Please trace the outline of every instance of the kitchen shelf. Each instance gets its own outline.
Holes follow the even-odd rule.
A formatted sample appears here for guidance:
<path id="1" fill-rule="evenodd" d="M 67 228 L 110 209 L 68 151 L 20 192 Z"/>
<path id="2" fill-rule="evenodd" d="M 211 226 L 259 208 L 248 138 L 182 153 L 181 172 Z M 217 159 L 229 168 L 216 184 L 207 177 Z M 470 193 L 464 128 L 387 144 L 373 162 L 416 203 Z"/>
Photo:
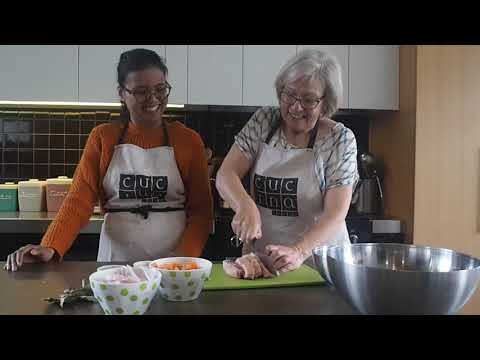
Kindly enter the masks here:
<path id="1" fill-rule="evenodd" d="M 16 233 L 20 234 L 35 233 L 45 233 L 50 223 L 55 217 L 57 213 L 53 212 L 0 212 L 0 233 L 5 234 L 11 234 Z M 103 215 L 96 215 L 96 214 L 91 217 L 89 222 L 80 232 L 80 234 L 99 234 L 103 223 Z"/>

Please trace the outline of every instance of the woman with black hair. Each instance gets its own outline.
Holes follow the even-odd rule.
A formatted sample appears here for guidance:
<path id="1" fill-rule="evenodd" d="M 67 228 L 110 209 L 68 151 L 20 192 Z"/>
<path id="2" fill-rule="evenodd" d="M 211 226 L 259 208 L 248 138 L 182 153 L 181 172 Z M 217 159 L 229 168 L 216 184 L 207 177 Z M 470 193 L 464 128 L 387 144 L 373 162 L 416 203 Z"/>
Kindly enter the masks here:
<path id="1" fill-rule="evenodd" d="M 178 122 L 167 123 L 163 117 L 171 87 L 167 80 L 168 70 L 162 59 L 153 51 L 145 49 L 134 49 L 121 54 L 117 69 L 119 95 L 122 105 L 123 124 L 102 124 L 92 130 L 75 173 L 72 186 L 56 217 L 49 227 L 40 244 L 24 246 L 8 256 L 4 269 L 15 271 L 25 262 L 46 261 L 62 258 L 72 245 L 81 228 L 88 223 L 98 198 L 106 214 L 100 237 L 98 258 L 99 262 L 149 260 L 167 256 L 200 256 L 208 238 L 213 218 L 213 202 L 208 180 L 207 161 L 202 140 L 197 133 Z"/>

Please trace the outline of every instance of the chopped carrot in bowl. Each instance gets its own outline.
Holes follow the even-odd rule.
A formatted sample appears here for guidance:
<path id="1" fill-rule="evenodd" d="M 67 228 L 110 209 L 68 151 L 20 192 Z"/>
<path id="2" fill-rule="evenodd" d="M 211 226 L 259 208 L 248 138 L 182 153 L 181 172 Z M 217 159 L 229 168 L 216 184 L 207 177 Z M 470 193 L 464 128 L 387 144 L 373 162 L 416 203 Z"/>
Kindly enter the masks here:
<path id="1" fill-rule="evenodd" d="M 190 263 L 177 263 L 173 262 L 171 263 L 167 263 L 161 264 L 153 263 L 152 265 L 157 268 L 159 269 L 168 270 L 175 270 L 179 271 L 184 270 L 196 270 L 201 268 L 197 265 L 198 264 L 192 262 Z"/>

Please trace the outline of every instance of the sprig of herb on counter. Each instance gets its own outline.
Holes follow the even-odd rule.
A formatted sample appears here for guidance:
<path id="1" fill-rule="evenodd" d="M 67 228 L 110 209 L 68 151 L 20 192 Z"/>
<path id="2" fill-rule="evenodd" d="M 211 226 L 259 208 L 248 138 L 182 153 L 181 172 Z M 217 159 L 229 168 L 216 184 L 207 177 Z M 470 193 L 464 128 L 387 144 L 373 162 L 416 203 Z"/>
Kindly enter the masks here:
<path id="1" fill-rule="evenodd" d="M 90 286 L 90 284 L 86 284 L 85 278 L 82 281 L 82 287 L 78 289 L 65 289 L 63 293 L 58 296 L 60 297 L 56 298 L 50 297 L 41 300 L 56 304 L 63 308 L 64 304 L 72 303 L 82 301 L 97 302 L 97 299 L 93 296 L 93 292 Z"/>

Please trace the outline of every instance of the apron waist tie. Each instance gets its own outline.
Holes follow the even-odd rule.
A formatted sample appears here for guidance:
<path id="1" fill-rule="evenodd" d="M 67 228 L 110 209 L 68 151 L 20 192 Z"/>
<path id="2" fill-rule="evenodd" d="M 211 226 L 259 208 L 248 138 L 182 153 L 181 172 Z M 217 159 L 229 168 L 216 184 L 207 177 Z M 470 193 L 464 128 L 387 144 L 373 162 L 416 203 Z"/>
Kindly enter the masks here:
<path id="1" fill-rule="evenodd" d="M 163 208 L 154 208 L 150 205 L 139 206 L 141 207 L 131 208 L 122 208 L 108 209 L 104 209 L 105 212 L 129 212 L 142 215 L 146 220 L 149 216 L 149 212 L 165 212 L 182 211 L 186 209 L 182 208 L 167 207 Z"/>

